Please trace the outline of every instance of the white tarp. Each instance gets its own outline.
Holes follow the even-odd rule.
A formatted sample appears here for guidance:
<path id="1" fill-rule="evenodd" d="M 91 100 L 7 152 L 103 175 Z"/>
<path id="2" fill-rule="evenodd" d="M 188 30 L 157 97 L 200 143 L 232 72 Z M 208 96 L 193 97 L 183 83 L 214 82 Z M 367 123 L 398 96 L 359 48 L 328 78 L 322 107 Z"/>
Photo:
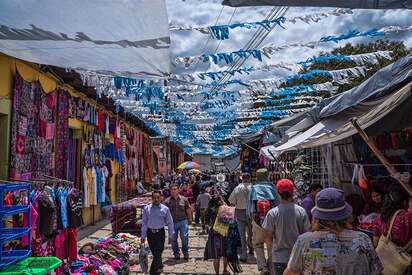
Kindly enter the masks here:
<path id="1" fill-rule="evenodd" d="M 357 117 L 359 125 L 364 129 L 372 125 L 380 120 L 411 96 L 411 82 L 395 93 L 386 97 L 380 99 L 376 101 L 361 103 L 340 113 L 330 117 L 323 119 L 311 127 L 307 130 L 296 135 L 291 138 L 285 143 L 279 146 L 268 146 L 261 148 L 261 153 L 265 155 L 267 158 L 272 159 L 283 152 L 301 148 L 308 148 L 315 147 L 341 140 L 357 133 L 350 121 L 352 118 Z"/>
<path id="2" fill-rule="evenodd" d="M 24 1 L 8 0 L 0 0 L 0 51 L 8 55 L 31 62 L 75 69 L 82 69 L 126 76 L 163 77 L 170 72 L 170 39 L 165 0 L 28 0 Z"/>
<path id="3" fill-rule="evenodd" d="M 307 6 L 314 7 L 338 7 L 342 8 L 365 9 L 397 9 L 412 8 L 412 0 L 224 0 L 222 5 L 226 5 L 234 7 L 257 6 L 264 6 L 268 5 L 273 6 L 294 6 L 303 7 Z"/>

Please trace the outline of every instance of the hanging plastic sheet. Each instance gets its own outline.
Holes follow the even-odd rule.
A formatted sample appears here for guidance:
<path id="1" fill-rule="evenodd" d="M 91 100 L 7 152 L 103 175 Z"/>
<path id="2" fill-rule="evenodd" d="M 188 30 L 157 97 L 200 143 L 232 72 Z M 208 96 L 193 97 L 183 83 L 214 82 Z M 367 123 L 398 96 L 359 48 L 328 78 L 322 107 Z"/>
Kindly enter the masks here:
<path id="1" fill-rule="evenodd" d="M 157 0 L 124 1 L 120 0 L 73 0 L 69 1 L 57 0 L 43 0 L 40 5 L 37 1 L 26 1 L 22 3 L 18 1 L 8 0 L 1 2 L 0 15 L 0 51 L 8 55 L 31 62 L 75 69 L 82 69 L 125 76 L 164 77 L 170 72 L 170 39 L 165 0 Z"/>
<path id="2" fill-rule="evenodd" d="M 412 9 L 412 0 L 348 0 L 344 1 L 336 0 L 269 0 L 224 0 L 223 5 L 234 7 L 259 6 L 279 6 L 316 7 L 337 7 L 342 8 L 365 9 Z"/>

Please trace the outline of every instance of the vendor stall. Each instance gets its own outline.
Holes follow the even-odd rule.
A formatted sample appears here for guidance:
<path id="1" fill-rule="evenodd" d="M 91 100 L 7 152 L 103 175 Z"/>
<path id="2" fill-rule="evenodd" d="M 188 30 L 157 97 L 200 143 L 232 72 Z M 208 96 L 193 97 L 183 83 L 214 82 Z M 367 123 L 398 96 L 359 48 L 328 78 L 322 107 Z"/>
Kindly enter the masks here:
<path id="1" fill-rule="evenodd" d="M 112 205 L 111 210 L 111 214 L 110 218 L 112 229 L 113 234 L 117 234 L 119 232 L 128 232 L 132 233 L 136 235 L 140 235 L 140 231 L 139 220 L 141 216 L 142 209 L 148 204 L 151 203 L 151 194 L 147 193 L 146 195 L 129 200 L 118 204 Z"/>

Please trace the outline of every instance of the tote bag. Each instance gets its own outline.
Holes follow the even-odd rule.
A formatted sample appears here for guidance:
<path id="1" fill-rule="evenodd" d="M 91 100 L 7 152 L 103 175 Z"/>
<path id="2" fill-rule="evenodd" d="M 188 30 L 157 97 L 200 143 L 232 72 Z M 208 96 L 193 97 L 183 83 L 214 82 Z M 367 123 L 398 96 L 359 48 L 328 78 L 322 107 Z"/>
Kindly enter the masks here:
<path id="1" fill-rule="evenodd" d="M 379 240 L 378 247 L 377 245 L 376 251 L 383 265 L 384 269 L 382 273 L 384 275 L 402 275 L 410 264 L 412 263 L 412 257 L 408 254 L 408 250 L 412 249 L 412 239 L 403 247 L 401 247 L 391 241 L 391 233 L 394 221 L 397 215 L 401 210 L 396 211 L 391 220 L 387 236 L 382 235 Z"/>

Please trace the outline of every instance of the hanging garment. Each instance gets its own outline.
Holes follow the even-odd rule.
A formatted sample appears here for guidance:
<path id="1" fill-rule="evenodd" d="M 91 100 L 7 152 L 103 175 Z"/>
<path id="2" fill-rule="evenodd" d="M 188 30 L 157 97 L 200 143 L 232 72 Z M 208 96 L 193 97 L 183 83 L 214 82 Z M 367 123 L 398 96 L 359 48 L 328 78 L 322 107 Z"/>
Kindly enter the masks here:
<path id="1" fill-rule="evenodd" d="M 89 175 L 90 187 L 89 186 L 90 193 L 90 205 L 97 205 L 97 175 L 95 167 L 89 168 L 89 170 L 90 172 L 91 170 L 91 179 Z"/>
<path id="2" fill-rule="evenodd" d="M 93 169 L 95 169 L 96 177 L 96 189 L 97 203 L 100 203 L 104 201 L 104 198 L 102 201 L 102 189 L 104 189 L 103 174 L 102 169 L 99 167 L 97 166 Z"/>
<path id="3" fill-rule="evenodd" d="M 66 178 L 67 172 L 68 149 L 69 141 L 69 128 L 68 124 L 69 114 L 69 103 L 70 95 L 66 91 L 60 90 L 58 93 L 58 106 L 57 131 L 56 154 L 55 163 L 56 161 L 56 177 L 61 179 Z"/>
<path id="4" fill-rule="evenodd" d="M 50 236 L 53 232 L 54 226 L 54 219 L 56 208 L 55 210 L 55 205 L 53 201 L 50 196 L 49 196 L 44 193 L 42 193 L 39 198 L 38 202 L 39 208 L 39 229 L 40 233 L 46 236 Z"/>
<path id="5" fill-rule="evenodd" d="M 58 188 L 57 191 L 57 199 L 59 200 L 60 210 L 60 216 L 61 222 L 63 229 L 68 228 L 69 225 L 68 220 L 68 214 L 67 210 L 68 200 L 68 189 L 66 188 Z"/>
<path id="6" fill-rule="evenodd" d="M 76 228 L 80 227 L 83 223 L 82 212 L 82 201 L 81 194 L 78 190 L 73 188 L 69 191 L 68 202 L 68 212 L 69 224 L 69 228 Z"/>
<path id="7" fill-rule="evenodd" d="M 90 183 L 89 179 L 88 170 L 85 166 L 83 169 L 83 200 L 84 204 L 83 204 L 86 208 L 90 207 L 90 192 L 89 187 L 90 189 Z"/>

